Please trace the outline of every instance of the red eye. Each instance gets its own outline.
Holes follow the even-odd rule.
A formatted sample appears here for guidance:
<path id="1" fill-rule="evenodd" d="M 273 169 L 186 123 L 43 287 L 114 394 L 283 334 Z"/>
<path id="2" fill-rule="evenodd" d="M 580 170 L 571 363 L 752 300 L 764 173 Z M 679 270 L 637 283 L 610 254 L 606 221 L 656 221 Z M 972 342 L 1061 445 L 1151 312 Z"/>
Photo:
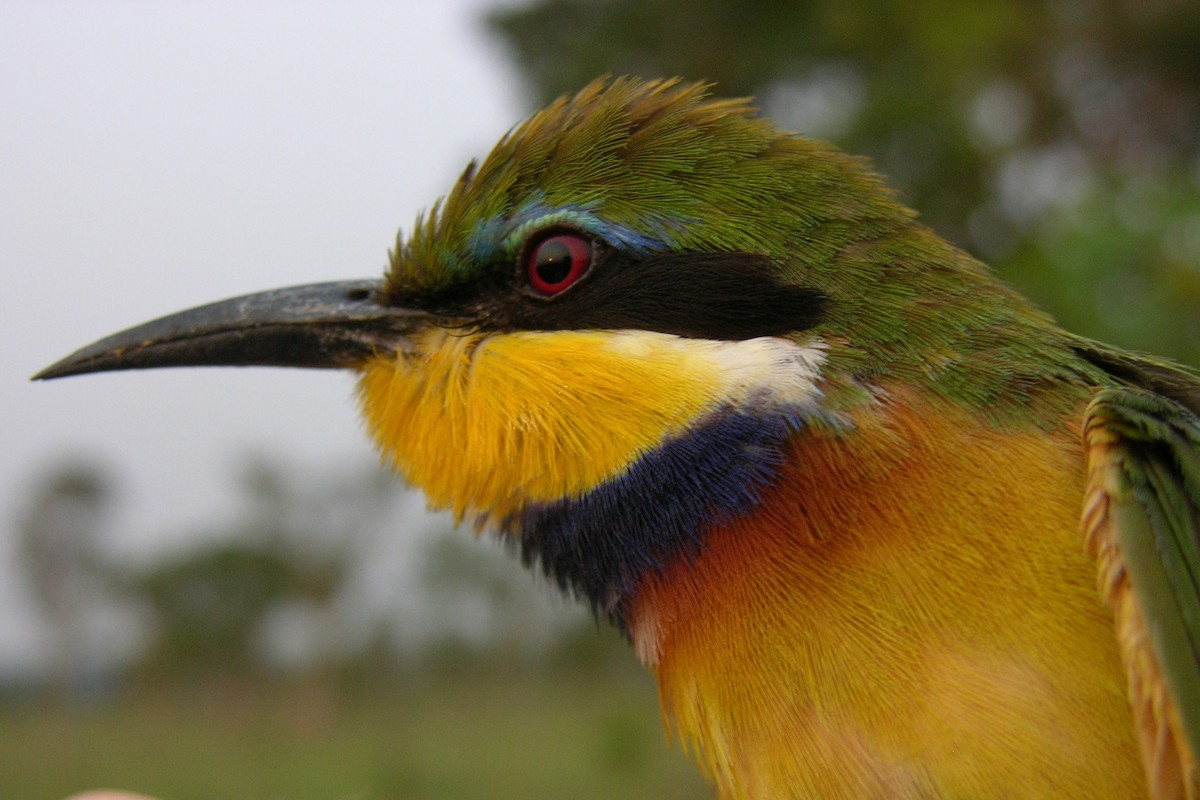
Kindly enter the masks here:
<path id="1" fill-rule="evenodd" d="M 576 234 L 560 233 L 549 237 L 537 244 L 527 257 L 527 267 L 529 280 L 534 289 L 547 296 L 556 295 L 570 286 L 586 273 L 591 263 L 593 248 L 589 240 Z"/>

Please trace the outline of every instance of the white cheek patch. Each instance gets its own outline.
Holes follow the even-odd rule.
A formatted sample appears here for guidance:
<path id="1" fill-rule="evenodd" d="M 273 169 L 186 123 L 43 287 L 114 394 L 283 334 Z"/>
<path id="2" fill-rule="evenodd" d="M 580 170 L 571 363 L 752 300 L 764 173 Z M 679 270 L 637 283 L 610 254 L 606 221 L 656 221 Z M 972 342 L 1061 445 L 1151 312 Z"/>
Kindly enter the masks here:
<path id="1" fill-rule="evenodd" d="M 742 341 L 717 343 L 715 355 L 727 380 L 729 396 L 746 404 L 796 407 L 813 413 L 817 410 L 822 393 L 817 385 L 828 347 L 819 340 L 803 345 L 777 337 L 761 337 Z"/>

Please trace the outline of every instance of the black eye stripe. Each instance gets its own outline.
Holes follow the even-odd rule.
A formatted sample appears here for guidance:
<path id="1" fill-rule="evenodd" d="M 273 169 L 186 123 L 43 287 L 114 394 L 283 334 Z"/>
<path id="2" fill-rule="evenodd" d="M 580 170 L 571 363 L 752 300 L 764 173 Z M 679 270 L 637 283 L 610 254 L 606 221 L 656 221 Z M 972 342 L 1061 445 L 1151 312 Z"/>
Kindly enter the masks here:
<path id="1" fill-rule="evenodd" d="M 488 310 L 491 324 L 499 328 L 558 329 L 644 329 L 698 338 L 734 340 L 789 333 L 814 327 L 822 318 L 827 299 L 816 290 L 783 282 L 776 276 L 774 266 L 765 256 L 741 253 L 694 254 L 673 252 L 639 259 L 615 251 L 592 266 L 589 278 L 550 304 L 532 303 L 521 297 L 498 297 Z"/>
<path id="2" fill-rule="evenodd" d="M 595 244 L 592 262 L 582 279 L 558 295 L 539 294 L 529 283 L 526 268 L 528 250 L 520 256 L 520 271 L 514 276 L 511 261 L 488 272 L 489 278 L 424 295 L 398 297 L 393 302 L 443 315 L 456 323 L 489 330 L 520 330 L 619 329 L 648 330 L 695 338 L 738 340 L 791 333 L 809 329 L 822 322 L 829 300 L 815 288 L 789 284 L 778 277 L 774 264 L 765 256 L 745 253 L 668 253 L 639 258 Z"/>

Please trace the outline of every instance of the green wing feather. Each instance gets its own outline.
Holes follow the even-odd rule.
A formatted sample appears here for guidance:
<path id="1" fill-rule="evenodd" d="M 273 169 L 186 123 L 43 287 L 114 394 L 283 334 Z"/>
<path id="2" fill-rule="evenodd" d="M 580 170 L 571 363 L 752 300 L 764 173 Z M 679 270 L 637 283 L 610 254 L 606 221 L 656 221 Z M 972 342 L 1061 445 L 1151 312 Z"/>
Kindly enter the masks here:
<path id="1" fill-rule="evenodd" d="M 1169 693 L 1192 754 L 1200 753 L 1200 418 L 1188 402 L 1200 385 L 1192 374 L 1157 362 L 1142 362 L 1130 356 L 1122 356 L 1123 379 L 1142 386 L 1101 389 L 1089 407 L 1087 427 L 1100 426 L 1113 438 L 1113 456 L 1118 484 L 1109 498 L 1114 537 Z M 1172 386 L 1163 392 L 1164 369 Z"/>

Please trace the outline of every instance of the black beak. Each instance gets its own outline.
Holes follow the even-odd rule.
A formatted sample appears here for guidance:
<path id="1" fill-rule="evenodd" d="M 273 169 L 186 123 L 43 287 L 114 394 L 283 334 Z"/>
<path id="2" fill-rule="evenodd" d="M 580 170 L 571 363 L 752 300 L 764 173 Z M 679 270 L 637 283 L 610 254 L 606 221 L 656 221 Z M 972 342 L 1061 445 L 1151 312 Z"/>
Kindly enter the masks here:
<path id="1" fill-rule="evenodd" d="M 380 304 L 380 284 L 376 281 L 364 280 L 305 285 L 252 294 L 202 306 L 151 321 L 105 338 L 79 350 L 33 376 L 35 381 L 96 372 L 178 366 L 283 366 L 317 368 L 353 368 L 375 354 L 402 348 L 406 339 L 433 319 L 424 312 Z"/>

